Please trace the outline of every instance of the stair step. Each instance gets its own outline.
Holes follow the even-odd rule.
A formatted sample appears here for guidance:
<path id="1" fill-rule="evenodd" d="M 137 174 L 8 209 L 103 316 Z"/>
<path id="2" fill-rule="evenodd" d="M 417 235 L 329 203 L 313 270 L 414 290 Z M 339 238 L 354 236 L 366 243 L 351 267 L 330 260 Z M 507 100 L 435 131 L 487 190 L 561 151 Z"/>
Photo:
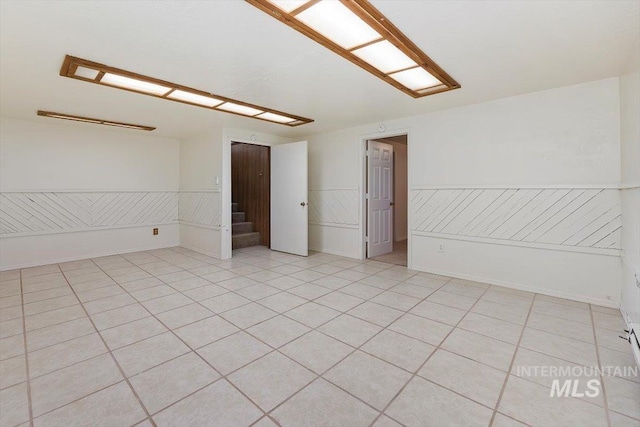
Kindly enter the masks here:
<path id="1" fill-rule="evenodd" d="M 236 249 L 260 245 L 262 240 L 260 232 L 253 232 L 249 233 L 238 234 L 232 235 L 232 249 Z"/>
<path id="2" fill-rule="evenodd" d="M 239 209 L 238 204 L 239 203 L 232 203 L 232 212 L 238 212 Z"/>
<path id="3" fill-rule="evenodd" d="M 245 222 L 246 217 L 244 212 L 232 212 L 232 223 Z"/>
<path id="4" fill-rule="evenodd" d="M 237 222 L 232 224 L 232 235 L 249 233 L 253 232 L 253 223 L 251 222 Z"/>

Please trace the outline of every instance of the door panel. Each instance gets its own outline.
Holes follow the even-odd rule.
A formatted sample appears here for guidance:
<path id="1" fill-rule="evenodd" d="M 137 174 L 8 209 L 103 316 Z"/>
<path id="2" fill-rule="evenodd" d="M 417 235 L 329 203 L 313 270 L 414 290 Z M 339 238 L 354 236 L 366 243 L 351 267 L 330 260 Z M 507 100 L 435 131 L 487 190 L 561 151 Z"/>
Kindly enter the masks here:
<path id="1" fill-rule="evenodd" d="M 308 208 L 307 204 L 308 190 L 308 170 L 307 141 L 276 145 L 271 147 L 271 249 L 298 255 L 308 256 Z"/>
<path id="2" fill-rule="evenodd" d="M 368 192 L 369 196 L 368 201 L 368 257 L 373 257 L 393 251 L 393 211 L 392 207 L 393 197 L 393 145 L 372 141 L 368 141 Z"/>

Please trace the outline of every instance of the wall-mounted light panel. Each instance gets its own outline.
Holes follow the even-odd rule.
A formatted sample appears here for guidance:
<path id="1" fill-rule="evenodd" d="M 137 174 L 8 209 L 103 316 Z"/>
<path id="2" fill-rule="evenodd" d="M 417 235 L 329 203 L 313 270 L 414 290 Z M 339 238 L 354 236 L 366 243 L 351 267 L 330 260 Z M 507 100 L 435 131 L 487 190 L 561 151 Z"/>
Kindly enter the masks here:
<path id="1" fill-rule="evenodd" d="M 110 126 L 139 130 L 152 131 L 156 129 L 155 127 L 121 122 L 118 122 L 100 119 L 80 116 L 48 111 L 38 110 L 36 115 L 40 116 L 58 119 L 68 120 Z"/>
<path id="2" fill-rule="evenodd" d="M 67 55 L 60 71 L 60 75 L 78 80 L 130 91 L 172 101 L 184 103 L 200 107 L 293 127 L 313 122 L 311 119 L 251 104 L 177 84 L 98 63 Z"/>
<path id="3" fill-rule="evenodd" d="M 245 0 L 251 4 L 373 74 L 400 90 L 416 98 L 456 89 L 462 87 L 423 52 L 379 11 L 366 0 Z"/>

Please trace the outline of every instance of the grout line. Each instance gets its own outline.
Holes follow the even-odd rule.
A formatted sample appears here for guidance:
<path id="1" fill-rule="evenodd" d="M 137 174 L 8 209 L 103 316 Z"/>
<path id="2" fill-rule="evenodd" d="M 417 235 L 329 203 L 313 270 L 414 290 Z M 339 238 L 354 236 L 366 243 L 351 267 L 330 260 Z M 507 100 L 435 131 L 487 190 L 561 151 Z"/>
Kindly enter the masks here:
<path id="1" fill-rule="evenodd" d="M 24 312 L 24 303 L 22 303 L 22 313 L 23 343 L 24 347 L 25 369 L 27 388 L 28 409 L 29 423 L 30 427 L 33 427 L 33 408 L 32 399 L 31 384 L 28 347 L 27 344 L 27 339 L 26 322 Z M 20 271 L 20 275 L 21 301 L 23 301 L 24 297 L 22 290 L 22 271 Z"/>
<path id="2" fill-rule="evenodd" d="M 492 416 L 490 422 L 490 426 L 492 426 L 495 420 L 496 415 L 508 383 L 518 351 L 520 347 L 524 334 L 526 330 L 526 326 L 532 313 L 537 295 L 536 293 L 530 304 L 528 313 L 519 338 L 517 343 L 515 346 L 515 350 L 513 355 L 504 381 L 499 395 L 494 408 Z"/>
<path id="3" fill-rule="evenodd" d="M 601 361 L 599 348 L 598 347 L 598 342 L 596 334 L 596 329 L 595 322 L 591 305 L 589 305 L 589 311 L 593 335 L 596 354 L 596 358 L 599 370 L 599 376 L 601 384 L 603 403 L 603 407 L 604 409 L 608 427 L 612 426 L 611 422 L 611 418 L 609 413 L 608 402 L 608 398 L 603 375 L 601 367 L 603 366 Z"/>
<path id="4" fill-rule="evenodd" d="M 128 378 L 125 374 L 120 364 L 116 358 L 113 354 L 107 343 L 101 333 L 96 326 L 94 322 L 84 305 L 80 304 L 86 315 L 96 331 L 111 358 L 117 367 L 125 381 L 145 413 L 148 418 L 150 415 L 146 408 L 142 403 L 142 401 L 130 382 Z M 151 423 L 155 427 L 155 423 L 152 419 Z M 75 290 L 73 290 L 74 294 L 77 297 Z M 66 275 L 65 278 L 66 281 Z"/>

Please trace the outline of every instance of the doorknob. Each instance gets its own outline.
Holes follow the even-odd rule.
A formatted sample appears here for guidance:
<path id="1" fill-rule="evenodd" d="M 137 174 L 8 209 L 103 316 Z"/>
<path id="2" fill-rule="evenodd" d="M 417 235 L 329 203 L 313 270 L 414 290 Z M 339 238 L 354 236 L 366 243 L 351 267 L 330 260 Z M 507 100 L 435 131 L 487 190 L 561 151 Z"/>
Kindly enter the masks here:
<path id="1" fill-rule="evenodd" d="M 307 205 L 307 203 L 303 202 L 301 202 L 300 205 L 303 206 L 303 207 Z"/>
<path id="2" fill-rule="evenodd" d="M 394 206 L 394 202 L 390 202 L 390 206 Z"/>

